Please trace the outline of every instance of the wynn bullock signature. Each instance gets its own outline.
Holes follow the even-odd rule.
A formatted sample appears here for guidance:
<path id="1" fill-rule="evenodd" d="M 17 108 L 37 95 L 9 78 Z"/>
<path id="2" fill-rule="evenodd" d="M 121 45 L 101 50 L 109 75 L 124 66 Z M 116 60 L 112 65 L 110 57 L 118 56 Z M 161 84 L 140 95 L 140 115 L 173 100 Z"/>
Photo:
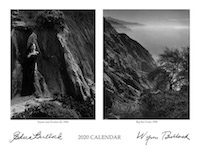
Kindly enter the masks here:
<path id="1" fill-rule="evenodd" d="M 157 140 L 161 139 L 162 140 L 177 139 L 181 139 L 190 140 L 189 135 L 190 134 L 181 135 L 178 133 L 173 133 L 170 131 L 164 131 L 163 133 L 162 131 L 160 138 L 159 136 L 155 136 L 150 134 L 148 134 L 148 132 L 143 133 L 139 132 L 138 133 L 137 137 L 135 138 L 138 139 L 145 140 L 145 145 L 147 145 L 150 140 Z"/>
<path id="2" fill-rule="evenodd" d="M 35 134 L 29 135 L 24 135 L 26 134 L 19 132 L 21 131 L 17 131 L 13 133 L 13 140 L 12 138 L 9 142 L 11 143 L 16 140 L 28 140 L 43 139 L 53 139 L 62 140 L 62 133 L 57 134 L 59 135 L 52 134 L 54 133 L 42 134 L 42 132 L 40 131 Z"/>

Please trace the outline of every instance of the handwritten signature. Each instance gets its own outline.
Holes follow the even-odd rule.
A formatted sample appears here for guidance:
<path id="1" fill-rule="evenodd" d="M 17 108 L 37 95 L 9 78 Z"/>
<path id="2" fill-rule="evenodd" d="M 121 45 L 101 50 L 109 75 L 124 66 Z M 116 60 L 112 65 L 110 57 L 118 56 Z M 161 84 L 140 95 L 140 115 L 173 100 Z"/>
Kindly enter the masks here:
<path id="1" fill-rule="evenodd" d="M 147 133 L 149 132 L 143 132 L 145 133 L 138 132 L 138 134 L 136 138 L 137 139 L 145 140 L 145 145 L 147 145 L 150 140 L 157 140 L 161 139 L 162 140 L 177 139 L 181 139 L 190 140 L 189 135 L 190 134 L 186 134 L 182 135 L 178 133 L 173 133 L 170 131 L 166 131 L 162 132 L 160 136 L 158 136 L 152 135 Z"/>
<path id="2" fill-rule="evenodd" d="M 60 133 L 57 135 L 56 135 L 52 133 L 44 134 L 43 135 L 41 131 L 38 132 L 34 134 L 34 133 L 31 135 L 26 135 L 23 133 L 19 131 L 17 131 L 13 133 L 13 137 L 9 142 L 11 143 L 16 140 L 28 140 L 43 139 L 53 139 L 62 140 L 62 133 Z"/>

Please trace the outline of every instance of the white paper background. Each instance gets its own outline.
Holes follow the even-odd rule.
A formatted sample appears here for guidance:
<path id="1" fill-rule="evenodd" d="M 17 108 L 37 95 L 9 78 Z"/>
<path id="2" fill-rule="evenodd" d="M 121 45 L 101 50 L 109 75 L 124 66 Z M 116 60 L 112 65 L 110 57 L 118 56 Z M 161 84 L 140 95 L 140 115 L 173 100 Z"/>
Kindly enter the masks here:
<path id="1" fill-rule="evenodd" d="M 7 0 L 5 1 L 1 1 L 1 10 L 0 14 L 1 26 L 0 47 L 1 57 L 0 61 L 1 69 L 1 84 L 0 88 L 1 100 L 1 105 L 0 112 L 1 120 L 0 145 L 1 149 L 15 149 L 19 150 L 28 149 L 47 149 L 51 150 L 56 149 L 85 149 L 89 150 L 98 149 L 113 149 L 118 150 L 125 149 L 129 150 L 138 149 L 152 149 L 157 150 L 164 149 L 199 149 L 199 136 L 200 132 L 199 127 L 199 110 L 200 102 L 199 92 L 200 94 L 199 81 L 200 76 L 199 72 L 200 68 L 199 47 L 200 34 L 199 30 L 200 26 L 200 10 L 198 2 L 193 0 L 188 1 L 184 0 L 145 0 L 105 0 L 101 1 L 89 0 L 74 0 L 70 1 L 64 0 L 47 1 L 37 0 L 32 1 L 24 0 L 23 1 L 17 0 L 15 1 Z M 136 123 L 136 120 L 103 120 L 103 9 L 190 9 L 190 69 L 190 120 L 158 120 L 158 123 L 144 123 L 140 124 Z M 36 120 L 10 120 L 10 9 L 96 9 L 96 120 L 68 120 L 68 123 L 40 123 Z M 165 141 L 150 141 L 146 147 L 144 140 L 136 140 L 136 137 L 139 131 L 143 132 L 147 131 L 153 135 L 158 135 L 167 130 L 184 134 L 189 133 L 190 141 L 177 139 Z M 61 132 L 63 133 L 63 140 L 40 140 L 26 141 L 22 140 L 9 143 L 12 138 L 13 132 L 20 131 L 28 135 L 41 131 L 44 133 L 53 133 L 57 134 Z M 93 134 L 103 134 L 107 135 L 114 134 L 120 134 L 123 138 L 120 140 L 78 140 L 78 135 L 91 135 Z"/>

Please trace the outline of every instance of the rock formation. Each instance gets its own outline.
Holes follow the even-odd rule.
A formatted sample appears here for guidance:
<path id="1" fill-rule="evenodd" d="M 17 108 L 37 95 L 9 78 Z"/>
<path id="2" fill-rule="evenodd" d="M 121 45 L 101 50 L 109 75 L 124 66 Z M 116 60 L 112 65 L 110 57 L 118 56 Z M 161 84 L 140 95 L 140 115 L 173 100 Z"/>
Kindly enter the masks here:
<path id="1" fill-rule="evenodd" d="M 120 117 L 121 118 L 125 117 L 126 118 L 135 116 L 133 115 L 138 111 L 139 103 L 138 99 L 143 91 L 152 87 L 151 83 L 148 81 L 146 76 L 148 72 L 154 69 L 156 65 L 154 60 L 151 55 L 144 47 L 134 40 L 129 37 L 125 34 L 119 34 L 105 18 L 104 20 L 104 94 L 105 118 L 116 118 Z"/>
<path id="2" fill-rule="evenodd" d="M 52 28 L 37 28 L 37 23 L 26 17 L 30 11 L 22 11 L 21 14 L 27 18 L 21 18 L 16 21 L 16 18 L 12 20 L 11 43 L 11 61 L 12 83 L 11 96 L 12 98 L 19 97 L 21 92 L 22 80 L 22 69 L 23 55 L 27 48 L 30 43 L 35 43 L 40 53 L 38 57 L 37 61 L 35 77 L 35 83 L 34 83 L 36 91 L 35 94 L 41 97 L 48 97 L 55 98 L 62 97 L 66 95 L 71 96 L 77 101 L 88 101 L 93 102 L 95 93 L 95 79 L 94 74 L 95 70 L 94 61 L 95 52 L 94 39 L 94 11 L 63 11 L 62 13 L 64 16 L 64 28 L 60 31 L 55 30 Z M 39 12 L 33 11 L 34 16 Z"/>

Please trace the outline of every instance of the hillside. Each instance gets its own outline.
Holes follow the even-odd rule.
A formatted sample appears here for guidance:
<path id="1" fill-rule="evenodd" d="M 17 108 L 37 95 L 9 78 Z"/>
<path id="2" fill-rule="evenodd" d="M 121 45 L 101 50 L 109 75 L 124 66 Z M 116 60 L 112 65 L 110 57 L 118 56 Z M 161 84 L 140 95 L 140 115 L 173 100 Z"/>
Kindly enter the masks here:
<path id="1" fill-rule="evenodd" d="M 128 32 L 132 32 L 132 30 L 128 27 L 132 26 L 130 27 L 142 27 L 146 25 L 140 23 L 134 22 L 129 22 L 121 20 L 116 19 L 111 17 L 106 17 L 105 19 L 114 27 L 116 31 L 120 33 L 124 33 L 125 31 Z"/>
<path id="2" fill-rule="evenodd" d="M 130 38 L 125 34 L 119 34 L 111 25 L 105 18 L 104 20 L 104 103 L 105 111 L 104 118 L 122 118 L 138 116 L 139 110 L 140 105 L 138 100 L 142 92 L 147 89 L 151 89 L 152 85 L 147 79 L 147 73 L 151 71 L 156 67 L 155 62 L 150 53 L 141 45 L 136 41 Z"/>
<path id="3" fill-rule="evenodd" d="M 116 26 L 104 19 L 104 118 L 107 119 L 175 119 L 189 119 L 189 47 L 185 47 L 181 50 L 168 48 L 161 54 L 157 65 L 148 50 L 147 50 L 140 44 L 123 33 L 118 33 Z"/>

